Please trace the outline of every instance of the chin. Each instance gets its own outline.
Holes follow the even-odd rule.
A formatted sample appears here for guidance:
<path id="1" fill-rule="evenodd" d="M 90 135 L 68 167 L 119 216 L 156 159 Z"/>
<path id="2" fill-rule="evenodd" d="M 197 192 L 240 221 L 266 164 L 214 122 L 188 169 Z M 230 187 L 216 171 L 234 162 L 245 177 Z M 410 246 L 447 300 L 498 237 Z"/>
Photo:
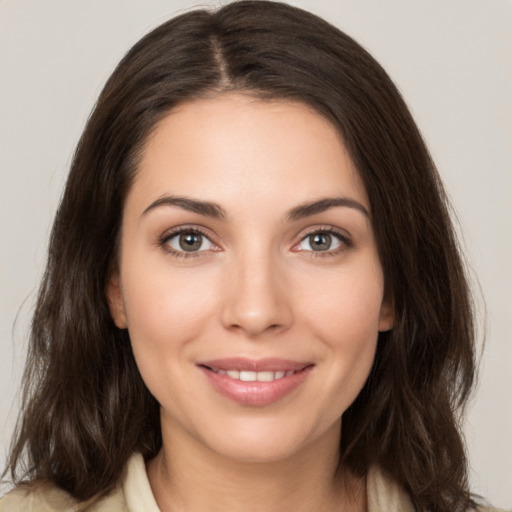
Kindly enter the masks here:
<path id="1" fill-rule="evenodd" d="M 317 426 L 302 422 L 300 426 L 291 421 L 277 421 L 266 418 L 258 421 L 239 421 L 229 426 L 223 425 L 214 431 L 210 431 L 207 438 L 203 438 L 203 442 L 212 450 L 222 456 L 237 462 L 258 464 L 273 463 L 286 460 L 312 449 L 317 450 L 324 440 L 328 441 L 330 446 L 339 446 L 339 440 L 341 428 L 339 422 L 326 429 L 319 429 Z"/>
<path id="2" fill-rule="evenodd" d="M 213 447 L 219 455 L 238 463 L 247 464 L 264 464 L 275 463 L 286 460 L 295 455 L 303 448 L 301 443 L 294 442 L 290 440 L 278 439 L 267 439 L 262 440 L 258 439 L 236 441 L 231 443 Z"/>

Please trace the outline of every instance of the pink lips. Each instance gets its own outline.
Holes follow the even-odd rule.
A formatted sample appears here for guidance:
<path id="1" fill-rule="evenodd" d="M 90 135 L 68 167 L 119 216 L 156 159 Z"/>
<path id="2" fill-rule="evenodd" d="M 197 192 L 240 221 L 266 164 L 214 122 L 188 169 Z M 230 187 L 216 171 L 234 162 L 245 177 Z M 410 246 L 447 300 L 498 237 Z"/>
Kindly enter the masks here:
<path id="1" fill-rule="evenodd" d="M 269 405 L 283 398 L 295 390 L 308 376 L 314 364 L 308 362 L 300 362 L 274 358 L 255 360 L 243 358 L 228 358 L 202 362 L 197 365 L 203 372 L 216 391 L 242 405 L 259 407 Z M 237 371 L 242 379 L 249 378 L 249 382 L 236 377 Z M 256 380 L 255 374 L 264 381 Z"/>

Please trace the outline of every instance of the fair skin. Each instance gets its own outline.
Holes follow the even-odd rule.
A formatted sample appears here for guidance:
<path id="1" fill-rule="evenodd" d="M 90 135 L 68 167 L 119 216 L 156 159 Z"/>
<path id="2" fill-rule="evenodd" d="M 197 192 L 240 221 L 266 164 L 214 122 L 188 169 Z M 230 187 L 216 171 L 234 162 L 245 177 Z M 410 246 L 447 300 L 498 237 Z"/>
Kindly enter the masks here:
<path id="1" fill-rule="evenodd" d="M 173 511 L 303 511 L 366 510 L 364 482 L 337 471 L 342 415 L 363 387 L 374 358 L 379 331 L 391 329 L 393 322 L 391 308 L 384 299 L 384 281 L 370 218 L 370 207 L 365 189 L 335 128 L 325 119 L 302 104 L 285 101 L 262 101 L 245 95 L 230 93 L 179 105 L 156 128 L 150 136 L 124 208 L 118 270 L 111 277 L 107 292 L 113 318 L 119 328 L 128 328 L 137 364 L 145 383 L 161 405 L 163 448 L 148 465 L 148 477 L 161 512 Z"/>

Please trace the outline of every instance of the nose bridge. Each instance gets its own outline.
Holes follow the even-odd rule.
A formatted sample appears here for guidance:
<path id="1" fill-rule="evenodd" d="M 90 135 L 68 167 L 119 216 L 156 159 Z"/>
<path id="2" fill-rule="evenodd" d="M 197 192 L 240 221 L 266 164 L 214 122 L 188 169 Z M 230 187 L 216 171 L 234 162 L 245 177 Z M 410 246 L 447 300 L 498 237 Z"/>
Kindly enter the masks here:
<path id="1" fill-rule="evenodd" d="M 254 247 L 254 244 L 233 256 L 229 271 L 229 280 L 226 284 L 229 290 L 223 306 L 222 319 L 226 328 L 243 330 L 248 335 L 253 337 L 270 329 L 283 329 L 289 325 L 292 319 L 291 305 L 286 293 L 285 276 L 280 264 L 278 255 L 273 252 L 271 248 Z"/>

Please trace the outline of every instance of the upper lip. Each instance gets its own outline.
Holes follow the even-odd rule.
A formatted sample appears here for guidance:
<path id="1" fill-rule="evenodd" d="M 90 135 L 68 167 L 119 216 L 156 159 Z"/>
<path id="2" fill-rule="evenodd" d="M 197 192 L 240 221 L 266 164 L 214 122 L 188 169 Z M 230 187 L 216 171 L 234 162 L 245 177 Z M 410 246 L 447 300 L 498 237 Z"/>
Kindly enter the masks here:
<path id="1" fill-rule="evenodd" d="M 227 371 L 231 370 L 259 372 L 268 371 L 276 372 L 277 371 L 298 371 L 314 364 L 309 362 L 296 361 L 278 358 L 251 359 L 242 357 L 233 357 L 229 358 L 225 358 L 198 362 L 198 365 L 209 368 L 213 370 L 223 370 Z"/>

